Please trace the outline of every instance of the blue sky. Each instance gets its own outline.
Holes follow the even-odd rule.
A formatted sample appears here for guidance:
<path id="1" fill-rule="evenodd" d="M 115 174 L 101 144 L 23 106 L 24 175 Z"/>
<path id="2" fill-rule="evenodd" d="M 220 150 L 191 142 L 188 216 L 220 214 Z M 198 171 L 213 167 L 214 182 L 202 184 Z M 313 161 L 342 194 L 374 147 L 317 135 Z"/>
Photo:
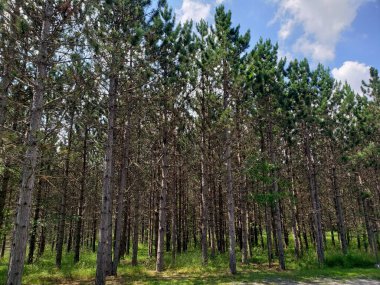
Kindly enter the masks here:
<path id="1" fill-rule="evenodd" d="M 203 18 L 212 23 L 215 7 L 220 4 L 224 4 L 226 8 L 231 10 L 234 24 L 240 25 L 243 32 L 249 29 L 252 37 L 251 46 L 255 44 L 260 37 L 267 38 L 279 43 L 280 55 L 290 58 L 308 58 L 313 67 L 320 62 L 330 67 L 333 75 L 336 79 L 349 82 L 354 89 L 359 92 L 361 79 L 367 80 L 369 76 L 369 65 L 380 69 L 380 0 L 167 0 L 173 8 L 179 21 L 191 19 L 196 22 Z"/>

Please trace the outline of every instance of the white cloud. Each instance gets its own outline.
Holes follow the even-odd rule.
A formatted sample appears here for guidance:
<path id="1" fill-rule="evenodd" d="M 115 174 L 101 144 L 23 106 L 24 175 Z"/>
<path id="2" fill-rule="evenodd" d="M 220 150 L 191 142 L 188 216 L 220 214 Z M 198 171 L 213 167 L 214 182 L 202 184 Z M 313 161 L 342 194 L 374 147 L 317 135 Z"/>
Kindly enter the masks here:
<path id="1" fill-rule="evenodd" d="M 206 19 L 209 17 L 211 10 L 211 4 L 202 2 L 203 1 L 197 0 L 183 0 L 182 5 L 180 9 L 176 11 L 177 16 L 180 22 L 184 22 L 188 20 L 192 20 L 196 22 L 200 21 L 202 19 Z"/>
<path id="2" fill-rule="evenodd" d="M 311 56 L 314 61 L 326 62 L 335 59 L 335 48 L 341 37 L 341 33 L 345 30 L 350 27 L 356 16 L 358 9 L 361 5 L 370 0 L 272 0 L 278 7 L 277 13 L 274 21 L 278 21 L 282 24 L 278 33 L 280 39 L 284 41 L 293 33 L 296 27 L 301 27 L 302 31 L 292 48 L 293 52 L 298 52 L 306 56 Z"/>
<path id="3" fill-rule="evenodd" d="M 217 0 L 215 1 L 216 5 L 219 5 L 223 3 L 224 2 L 226 1 L 224 0 Z"/>
<path id="4" fill-rule="evenodd" d="M 361 86 L 362 80 L 368 82 L 370 75 L 369 69 L 371 68 L 363 63 L 360 63 L 356 61 L 345 61 L 341 67 L 332 69 L 332 74 L 335 79 L 342 82 L 342 83 L 347 82 L 352 88 L 356 93 L 362 94 L 361 90 Z"/>
<path id="5" fill-rule="evenodd" d="M 280 39 L 284 40 L 289 37 L 292 31 L 295 24 L 295 21 L 293 20 L 288 20 L 282 25 L 278 33 L 280 38 Z"/>

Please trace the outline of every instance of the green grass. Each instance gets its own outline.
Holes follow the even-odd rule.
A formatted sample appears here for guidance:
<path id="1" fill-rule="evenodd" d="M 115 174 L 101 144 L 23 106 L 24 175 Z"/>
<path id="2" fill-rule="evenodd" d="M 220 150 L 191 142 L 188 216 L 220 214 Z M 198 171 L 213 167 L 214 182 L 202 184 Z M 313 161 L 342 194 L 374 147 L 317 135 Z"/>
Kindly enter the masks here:
<path id="1" fill-rule="evenodd" d="M 130 256 L 121 261 L 117 278 L 111 279 L 109 284 L 229 284 L 237 282 L 269 281 L 275 283 L 277 279 L 289 280 L 309 281 L 318 278 L 349 279 L 364 278 L 380 280 L 380 270 L 374 267 L 375 259 L 364 252 L 352 249 L 345 257 L 340 253 L 338 248 L 329 247 L 326 253 L 326 265 L 321 269 L 316 262 L 316 257 L 314 251 L 310 249 L 299 261 L 294 258 L 291 247 L 287 250 L 286 257 L 287 271 L 279 271 L 276 263 L 269 269 L 266 258 L 266 252 L 256 247 L 249 265 L 244 265 L 238 262 L 238 275 L 230 276 L 228 268 L 228 254 L 218 255 L 209 261 L 207 266 L 202 266 L 200 262 L 201 258 L 200 250 L 192 250 L 187 253 L 177 255 L 176 262 L 172 264 L 170 252 L 165 255 L 166 270 L 159 274 L 155 272 L 155 258 L 147 258 L 147 248 L 140 245 L 139 254 L 139 265 L 135 267 L 130 266 Z M 77 264 L 73 265 L 73 254 L 64 254 L 61 271 L 54 266 L 55 255 L 49 250 L 32 265 L 25 265 L 23 284 L 74 284 L 91 284 L 95 275 L 96 263 L 96 254 L 86 250 L 81 253 L 81 261 Z M 6 280 L 7 266 L 7 260 L 0 260 L 0 284 L 4 284 Z M 236 260 L 240 260 L 239 252 Z"/>

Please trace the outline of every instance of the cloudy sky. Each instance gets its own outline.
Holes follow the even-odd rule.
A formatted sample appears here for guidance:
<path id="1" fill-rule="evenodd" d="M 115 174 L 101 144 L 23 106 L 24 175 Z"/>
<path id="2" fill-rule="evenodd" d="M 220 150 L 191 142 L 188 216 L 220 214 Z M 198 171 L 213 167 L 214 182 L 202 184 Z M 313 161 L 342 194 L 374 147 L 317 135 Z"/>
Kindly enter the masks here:
<path id="1" fill-rule="evenodd" d="M 369 77 L 369 65 L 380 69 L 380 0 L 168 0 L 169 4 L 173 7 L 178 21 L 192 20 L 196 22 L 203 18 L 212 22 L 215 6 L 222 4 L 232 11 L 234 25 L 240 24 L 243 32 L 250 29 L 252 38 L 252 46 L 260 37 L 267 38 L 279 43 L 281 55 L 290 58 L 308 58 L 313 66 L 320 62 L 330 67 L 334 77 L 342 81 L 348 81 L 355 90 L 359 91 L 361 80 Z"/>

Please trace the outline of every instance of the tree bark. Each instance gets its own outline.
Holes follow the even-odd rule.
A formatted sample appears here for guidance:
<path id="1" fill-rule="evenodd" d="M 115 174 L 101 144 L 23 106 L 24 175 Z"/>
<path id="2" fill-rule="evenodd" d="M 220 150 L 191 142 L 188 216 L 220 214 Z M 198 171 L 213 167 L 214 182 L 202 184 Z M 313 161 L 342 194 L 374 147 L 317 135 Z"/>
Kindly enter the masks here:
<path id="1" fill-rule="evenodd" d="M 38 187 L 36 200 L 36 204 L 33 221 L 32 224 L 32 231 L 31 236 L 29 240 L 29 245 L 28 264 L 29 264 L 33 263 L 34 253 L 36 244 L 37 234 L 39 216 L 40 216 L 41 199 L 42 193 L 41 195 L 42 189 L 42 182 L 41 179 Z"/>
<path id="2" fill-rule="evenodd" d="M 273 144 L 274 143 L 272 122 L 269 122 L 269 148 L 271 163 L 273 168 L 271 172 L 272 180 L 273 193 L 275 194 L 275 203 L 274 207 L 275 217 L 275 224 L 277 239 L 278 254 L 280 267 L 283 270 L 285 270 L 285 261 L 284 248 L 283 244 L 281 218 L 279 189 L 278 184 L 278 176 L 276 168 L 277 164 L 275 150 Z"/>
<path id="3" fill-rule="evenodd" d="M 334 158 L 332 154 L 330 158 L 331 160 L 331 179 L 332 187 L 334 198 L 337 221 L 337 224 L 339 232 L 340 241 L 343 254 L 347 254 L 348 250 L 348 246 L 346 236 L 346 229 L 344 219 L 342 201 L 340 191 L 338 184 L 338 180 L 336 172 L 336 166 L 334 162 Z M 333 152 L 333 150 L 331 146 L 331 155 Z"/>
<path id="4" fill-rule="evenodd" d="M 232 162 L 231 139 L 230 114 L 227 117 L 226 125 L 224 129 L 224 158 L 226 166 L 226 173 L 227 195 L 227 204 L 228 222 L 229 244 L 229 266 L 231 274 L 237 274 L 236 263 L 236 255 L 235 248 L 236 244 L 235 223 L 235 209 L 234 194 L 232 172 Z M 226 60 L 223 60 L 223 73 L 222 77 L 223 83 L 223 106 L 224 112 L 229 112 L 230 108 L 230 103 L 229 84 L 227 66 Z"/>
<path id="5" fill-rule="evenodd" d="M 206 158 L 205 151 L 206 146 L 205 141 L 204 135 L 202 132 L 201 151 L 201 243 L 202 261 L 202 265 L 206 265 L 208 261 L 208 245 L 207 241 L 208 221 L 208 206 L 207 195 L 208 191 L 206 167 L 205 156 Z"/>
<path id="6" fill-rule="evenodd" d="M 316 244 L 318 260 L 319 264 L 323 266 L 324 260 L 324 252 L 323 237 L 321 215 L 321 210 L 318 189 L 315 161 L 315 159 L 311 149 L 310 142 L 310 135 L 307 130 L 304 130 L 304 147 L 306 159 L 306 163 L 307 173 L 312 204 L 313 214 L 314 231 L 316 240 Z"/>
<path id="7" fill-rule="evenodd" d="M 62 256 L 64 239 L 66 219 L 67 202 L 68 188 L 69 184 L 70 162 L 71 151 L 73 128 L 75 112 L 74 107 L 74 103 L 71 103 L 70 110 L 70 120 L 68 134 L 68 142 L 65 159 L 65 169 L 63 183 L 63 191 L 61 201 L 59 218 L 58 227 L 57 237 L 56 254 L 56 260 L 55 260 L 57 268 L 61 268 Z"/>
<path id="8" fill-rule="evenodd" d="M 138 253 L 138 247 L 139 227 L 139 223 L 140 219 L 139 214 L 139 196 L 140 194 L 138 190 L 137 190 L 139 186 L 135 189 L 134 198 L 134 202 L 133 227 L 132 246 L 132 258 L 131 262 L 132 266 L 137 266 L 138 264 L 138 259 L 137 261 Z"/>
<path id="9" fill-rule="evenodd" d="M 247 202 L 248 198 L 247 191 L 246 178 L 245 174 L 242 174 L 242 177 L 239 177 L 238 185 L 240 190 L 240 207 L 241 229 L 241 240 L 242 262 L 244 264 L 248 264 L 248 257 L 249 253 L 248 248 L 249 243 L 248 239 L 249 227 L 248 223 L 247 206 Z M 236 122 L 237 136 L 237 158 L 239 173 L 243 173 L 244 171 L 242 167 L 241 140 L 241 117 L 240 110 L 239 106 L 240 102 L 238 102 L 236 108 L 237 118 Z"/>
<path id="10" fill-rule="evenodd" d="M 8 190 L 8 185 L 11 175 L 9 168 L 10 164 L 3 147 L 3 140 L 5 133 L 5 126 L 7 110 L 9 91 L 10 86 L 11 88 L 13 77 L 12 72 L 13 66 L 16 62 L 14 57 L 16 44 L 15 45 L 16 35 L 11 35 L 13 36 L 8 37 L 8 42 L 4 51 L 2 55 L 3 72 L 0 83 L 0 160 L 4 159 L 4 171 L 0 173 L 0 217 L 0 229 L 1 231 L 4 220 L 4 214 L 6 198 Z M 21 0 L 16 0 L 13 4 L 13 10 L 11 14 L 11 22 L 9 26 L 10 30 L 9 33 L 15 34 L 16 25 L 20 12 Z"/>
<path id="11" fill-rule="evenodd" d="M 158 231 L 157 251 L 156 270 L 158 272 L 162 272 L 164 268 L 164 250 L 165 252 L 164 240 L 166 225 L 166 217 L 167 191 L 168 185 L 167 187 L 168 171 L 168 140 L 167 119 L 167 115 L 165 112 L 163 120 L 164 122 L 163 128 L 162 145 L 162 160 L 161 173 L 162 177 L 161 178 L 161 189 L 159 203 Z"/>
<path id="12" fill-rule="evenodd" d="M 115 225 L 115 231 L 114 254 L 114 259 L 112 265 L 113 266 L 112 271 L 112 275 L 117 276 L 117 270 L 121 255 L 122 252 L 121 247 L 121 243 L 123 231 L 123 222 L 126 223 L 126 219 L 124 222 L 123 220 L 125 209 L 125 193 L 127 185 L 128 160 L 129 158 L 129 132 L 130 124 L 128 119 L 124 127 L 123 142 L 123 148 L 121 168 L 120 180 L 118 196 L 117 201 L 117 209 Z"/>
<path id="13" fill-rule="evenodd" d="M 112 270 L 112 191 L 113 160 L 114 138 L 114 128 L 116 116 L 116 103 L 118 79 L 118 75 L 111 71 L 109 83 L 109 90 L 108 95 L 109 99 L 108 106 L 108 126 L 106 147 L 105 156 L 105 164 L 103 177 L 102 198 L 100 230 L 100 238 L 98 246 L 97 257 L 96 277 L 95 282 L 96 285 L 104 285 L 106 276 L 110 275 Z M 115 62 L 115 58 L 111 61 Z"/>
<path id="14" fill-rule="evenodd" d="M 175 148 L 174 154 L 174 158 L 173 177 L 173 191 L 171 213 L 172 215 L 171 242 L 172 264 L 175 264 L 176 260 L 177 242 L 177 236 L 178 238 L 177 231 L 177 199 L 178 185 L 177 170 L 178 172 L 177 157 L 179 156 L 176 149 Z M 174 145 L 176 146 L 176 138 L 175 141 Z"/>
<path id="15" fill-rule="evenodd" d="M 30 113 L 30 121 L 25 145 L 26 149 L 22 170 L 22 180 L 17 208 L 17 214 L 14 226 L 14 230 L 11 248 L 11 252 L 8 271 L 7 285 L 20 285 L 21 283 L 24 265 L 24 261 L 27 241 L 31 208 L 32 195 L 34 187 L 39 142 L 37 136 L 40 127 L 43 108 L 43 102 L 48 76 L 49 61 L 48 52 L 49 39 L 53 12 L 53 1 L 47 0 L 44 7 L 41 36 L 38 51 L 36 85 L 33 96 Z"/>
<path id="16" fill-rule="evenodd" d="M 301 254 L 300 235 L 299 223 L 298 222 L 297 215 L 298 211 L 297 206 L 297 192 L 295 186 L 295 176 L 293 171 L 292 160 L 292 155 L 291 150 L 289 145 L 286 150 L 286 164 L 288 168 L 288 178 L 290 179 L 291 187 L 291 198 L 289 198 L 291 207 L 291 217 L 292 229 L 294 241 L 295 249 L 294 247 L 295 253 L 296 259 L 300 258 Z"/>
<path id="17" fill-rule="evenodd" d="M 83 155 L 82 158 L 82 173 L 80 189 L 80 194 L 78 206 L 78 218 L 76 222 L 75 237 L 75 244 L 74 263 L 75 263 L 79 262 L 80 254 L 80 248 L 81 234 L 83 223 L 83 214 L 85 198 L 84 199 L 84 194 L 86 186 L 86 182 L 87 160 L 87 148 L 88 132 L 88 128 L 86 124 L 84 127 Z"/>
<path id="18" fill-rule="evenodd" d="M 2 177 L 0 195 L 0 230 L 1 230 L 4 223 L 6 198 L 7 198 L 8 191 L 9 185 L 9 181 L 11 177 L 11 172 L 10 172 L 8 163 L 5 163 L 4 172 Z"/>
<path id="19" fill-rule="evenodd" d="M 267 246 L 268 260 L 268 264 L 270 268 L 272 265 L 272 258 L 273 260 L 272 253 L 272 230 L 270 220 L 271 222 L 271 216 L 270 212 L 271 208 L 266 202 L 265 207 L 265 227 Z"/>

